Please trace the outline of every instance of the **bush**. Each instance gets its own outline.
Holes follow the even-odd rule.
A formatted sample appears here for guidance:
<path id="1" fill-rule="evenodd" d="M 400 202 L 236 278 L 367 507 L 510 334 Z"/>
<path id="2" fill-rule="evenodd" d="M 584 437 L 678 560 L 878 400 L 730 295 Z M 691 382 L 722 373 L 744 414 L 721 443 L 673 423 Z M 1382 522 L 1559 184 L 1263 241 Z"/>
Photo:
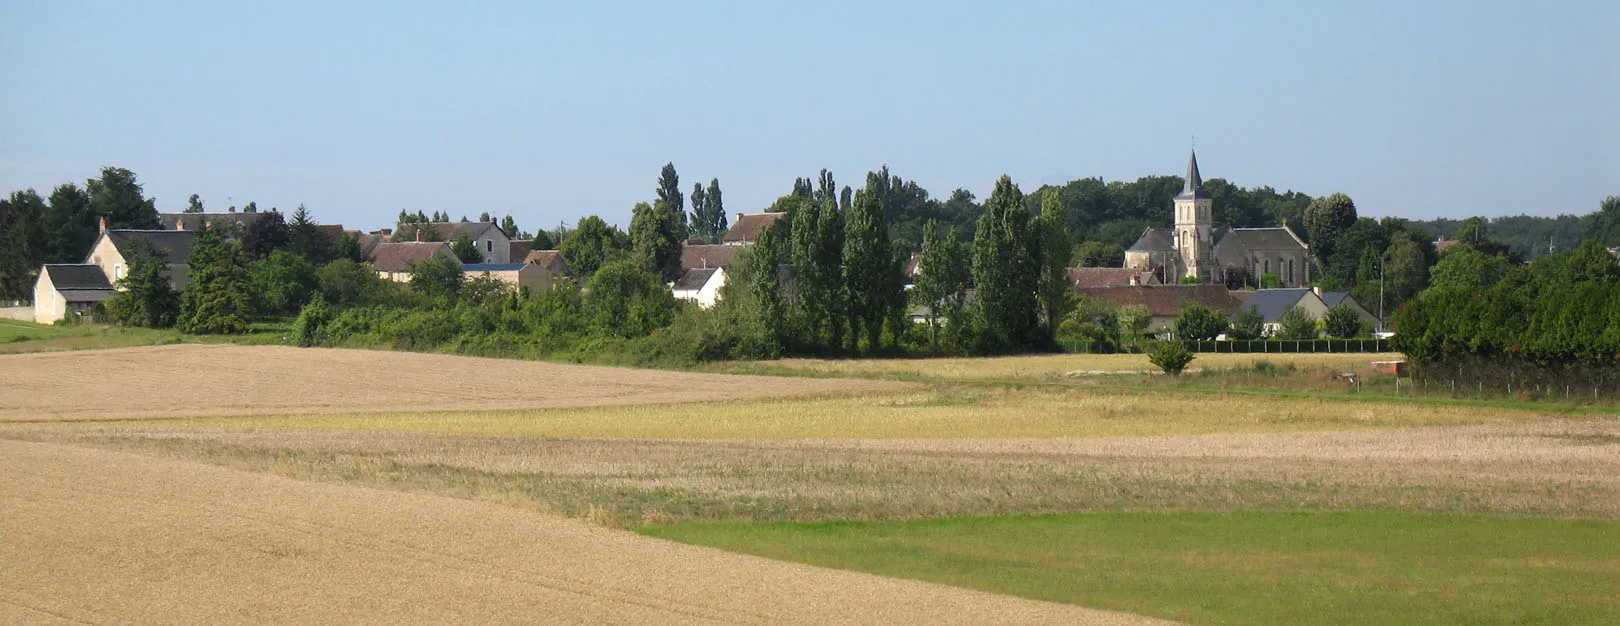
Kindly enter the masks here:
<path id="1" fill-rule="evenodd" d="M 1227 319 L 1205 306 L 1197 303 L 1184 307 L 1176 322 L 1175 331 L 1178 338 L 1189 340 L 1212 340 L 1229 328 L 1230 324 Z"/>
<path id="2" fill-rule="evenodd" d="M 297 345 L 304 347 L 318 345 L 324 337 L 324 330 L 333 318 L 333 311 L 322 296 L 316 295 L 309 303 L 303 306 L 293 325 L 293 339 Z"/>
<path id="3" fill-rule="evenodd" d="M 1280 327 L 1278 337 L 1283 339 L 1304 340 L 1316 339 L 1320 332 L 1316 320 L 1297 305 L 1290 305 L 1281 314 L 1278 321 Z"/>
<path id="4" fill-rule="evenodd" d="M 1324 325 L 1327 333 L 1330 337 L 1343 339 L 1355 337 L 1362 334 L 1364 325 L 1362 319 L 1349 304 L 1344 303 L 1330 309 L 1324 321 Z"/>
<path id="5" fill-rule="evenodd" d="M 1148 354 L 1150 362 L 1159 367 L 1167 374 L 1171 376 L 1179 376 L 1184 370 L 1196 357 L 1185 345 L 1178 341 L 1166 341 L 1157 343 Z"/>
<path id="6" fill-rule="evenodd" d="M 1253 306 L 1245 306 L 1233 315 L 1230 329 L 1228 334 L 1231 339 L 1242 340 L 1252 340 L 1260 338 L 1264 330 L 1264 318 Z"/>

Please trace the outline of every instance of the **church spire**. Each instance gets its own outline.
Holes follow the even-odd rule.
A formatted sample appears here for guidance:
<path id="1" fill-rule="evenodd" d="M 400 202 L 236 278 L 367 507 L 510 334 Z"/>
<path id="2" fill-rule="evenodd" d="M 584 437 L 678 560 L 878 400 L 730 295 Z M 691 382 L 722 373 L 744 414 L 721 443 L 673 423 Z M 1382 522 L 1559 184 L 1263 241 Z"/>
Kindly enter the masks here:
<path id="1" fill-rule="evenodd" d="M 1210 194 L 1204 189 L 1196 158 L 1196 150 L 1191 153 L 1183 191 L 1176 197 L 1181 198 L 1211 198 Z"/>

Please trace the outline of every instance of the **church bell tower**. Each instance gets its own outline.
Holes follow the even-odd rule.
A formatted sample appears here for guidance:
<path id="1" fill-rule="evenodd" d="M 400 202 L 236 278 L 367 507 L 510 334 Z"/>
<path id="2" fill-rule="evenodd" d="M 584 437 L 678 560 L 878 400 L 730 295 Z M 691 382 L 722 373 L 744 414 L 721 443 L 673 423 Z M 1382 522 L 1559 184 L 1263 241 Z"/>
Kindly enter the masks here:
<path id="1" fill-rule="evenodd" d="M 1197 278 L 1201 281 L 1213 281 L 1215 272 L 1212 238 L 1212 196 L 1204 189 L 1194 151 L 1191 156 L 1183 190 L 1174 200 L 1175 222 L 1175 247 L 1180 253 L 1185 276 Z"/>

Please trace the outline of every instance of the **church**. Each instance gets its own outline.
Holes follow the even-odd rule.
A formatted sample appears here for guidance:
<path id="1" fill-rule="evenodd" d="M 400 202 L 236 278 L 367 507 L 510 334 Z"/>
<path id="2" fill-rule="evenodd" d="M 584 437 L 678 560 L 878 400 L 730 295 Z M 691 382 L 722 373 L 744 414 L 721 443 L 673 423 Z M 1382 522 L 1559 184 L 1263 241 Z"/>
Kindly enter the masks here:
<path id="1" fill-rule="evenodd" d="M 1287 225 L 1269 228 L 1217 228 L 1213 222 L 1213 197 L 1204 187 L 1194 151 L 1190 158 L 1183 190 L 1173 200 L 1174 224 L 1173 229 L 1149 228 L 1125 253 L 1125 267 L 1143 270 L 1162 268 L 1166 283 L 1176 283 L 1178 278 L 1195 278 L 1201 283 L 1224 283 L 1228 277 L 1247 271 L 1252 282 L 1267 274 L 1276 275 L 1284 287 L 1298 287 L 1310 283 L 1309 248 Z M 1218 230 L 1221 234 L 1219 243 L 1213 243 Z"/>

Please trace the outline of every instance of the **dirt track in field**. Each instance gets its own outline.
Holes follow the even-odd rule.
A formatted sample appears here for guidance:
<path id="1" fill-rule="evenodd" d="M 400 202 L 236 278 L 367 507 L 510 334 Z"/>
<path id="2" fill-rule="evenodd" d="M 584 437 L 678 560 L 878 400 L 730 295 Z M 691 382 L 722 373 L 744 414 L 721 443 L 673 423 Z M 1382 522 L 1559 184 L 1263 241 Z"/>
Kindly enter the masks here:
<path id="1" fill-rule="evenodd" d="M 464 411 L 563 408 L 679 403 L 823 395 L 906 389 L 911 385 L 882 381 L 740 376 L 573 365 L 444 355 L 373 351 L 190 344 L 79 352 L 0 355 L 0 421 L 53 421 L 323 413 Z"/>
<path id="2" fill-rule="evenodd" d="M 727 624 L 952 623 L 1155 624 L 1139 617 L 882 577 L 803 566 L 663 541 L 495 504 L 338 485 L 308 483 L 192 463 L 50 444 L 0 441 L 0 520 L 0 623 L 534 623 Z"/>

